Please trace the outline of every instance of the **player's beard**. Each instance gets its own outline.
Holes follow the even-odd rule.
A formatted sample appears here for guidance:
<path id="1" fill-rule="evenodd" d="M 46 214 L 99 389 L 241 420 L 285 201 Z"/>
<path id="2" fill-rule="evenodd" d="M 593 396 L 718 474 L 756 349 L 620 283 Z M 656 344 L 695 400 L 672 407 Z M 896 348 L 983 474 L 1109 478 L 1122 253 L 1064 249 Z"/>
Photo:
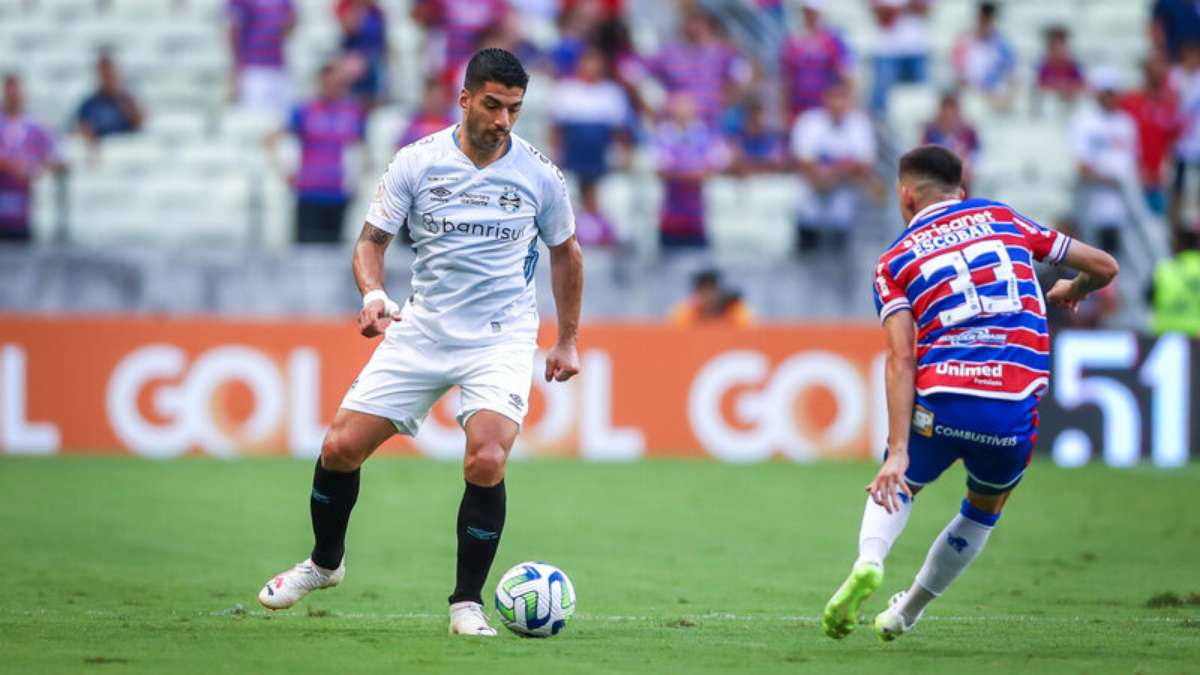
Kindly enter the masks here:
<path id="1" fill-rule="evenodd" d="M 488 152 L 495 151 L 504 142 L 507 137 L 507 132 L 500 132 L 483 124 L 479 124 L 468 114 L 467 123 L 467 129 L 469 141 L 477 149 Z"/>

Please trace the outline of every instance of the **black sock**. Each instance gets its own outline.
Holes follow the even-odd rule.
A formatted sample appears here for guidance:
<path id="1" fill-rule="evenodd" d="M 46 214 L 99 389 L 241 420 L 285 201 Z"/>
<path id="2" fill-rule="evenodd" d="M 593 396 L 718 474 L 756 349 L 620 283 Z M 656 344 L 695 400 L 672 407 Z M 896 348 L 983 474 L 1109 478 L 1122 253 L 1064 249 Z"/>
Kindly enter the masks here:
<path id="1" fill-rule="evenodd" d="M 506 497 L 504 481 L 492 487 L 482 487 L 467 482 L 459 512 L 457 526 L 458 547 L 456 587 L 448 602 L 472 601 L 482 604 L 482 589 L 498 548 L 506 514 Z"/>
<path id="2" fill-rule="evenodd" d="M 310 510 L 315 543 L 310 557 L 317 566 L 334 570 L 340 565 L 344 552 L 345 536 L 350 515 L 358 496 L 360 469 L 348 473 L 332 471 L 324 468 L 318 458 L 314 476 L 310 504 Z"/>

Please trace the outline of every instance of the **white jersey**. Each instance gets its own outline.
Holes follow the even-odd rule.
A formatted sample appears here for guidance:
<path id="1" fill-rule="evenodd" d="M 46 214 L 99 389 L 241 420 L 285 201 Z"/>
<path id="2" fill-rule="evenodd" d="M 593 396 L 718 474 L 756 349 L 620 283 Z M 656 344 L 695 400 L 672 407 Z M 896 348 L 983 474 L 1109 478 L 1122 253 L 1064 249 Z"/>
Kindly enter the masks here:
<path id="1" fill-rule="evenodd" d="M 402 308 L 403 320 L 439 345 L 480 346 L 516 340 L 535 342 L 538 324 L 533 276 L 538 259 L 537 238 L 553 247 L 563 243 L 574 234 L 574 217 L 562 172 L 548 158 L 514 133 L 506 155 L 480 170 L 459 148 L 455 125 L 399 149 L 382 178 L 365 219 L 370 224 L 394 235 L 406 222 L 417 253 L 412 265 L 412 295 Z"/>

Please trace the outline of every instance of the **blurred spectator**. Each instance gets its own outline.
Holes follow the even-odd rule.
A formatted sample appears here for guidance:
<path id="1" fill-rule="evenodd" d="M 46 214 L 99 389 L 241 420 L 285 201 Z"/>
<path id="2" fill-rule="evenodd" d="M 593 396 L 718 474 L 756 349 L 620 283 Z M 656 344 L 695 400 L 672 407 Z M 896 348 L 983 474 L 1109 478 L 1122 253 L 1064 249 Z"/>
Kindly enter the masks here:
<path id="1" fill-rule="evenodd" d="M 824 0 L 802 0 L 803 26 L 784 41 L 779 58 L 780 74 L 783 98 L 787 114 L 786 122 L 790 124 L 801 113 L 820 106 L 825 92 L 839 80 L 848 78 L 852 74 L 853 62 L 850 50 L 839 34 L 833 28 L 826 26 L 821 16 Z"/>
<path id="2" fill-rule="evenodd" d="M 1166 198 L 1164 188 L 1164 173 L 1168 157 L 1182 128 L 1179 112 L 1179 96 L 1169 85 L 1169 65 L 1164 53 L 1160 51 L 1154 53 L 1143 62 L 1143 88 L 1123 95 L 1120 105 L 1134 120 L 1137 126 L 1139 155 L 1138 159 L 1140 176 L 1148 207 L 1161 216 L 1166 212 Z"/>
<path id="3" fill-rule="evenodd" d="M 521 16 L 515 11 L 506 11 L 495 24 L 488 26 L 479 36 L 479 41 L 474 51 L 489 48 L 501 48 L 513 54 L 528 68 L 536 67 L 541 56 L 540 50 L 525 35 Z M 465 77 L 466 63 L 464 61 L 454 85 L 459 86 Z"/>
<path id="4" fill-rule="evenodd" d="M 786 169 L 788 163 L 786 142 L 783 134 L 768 123 L 767 110 L 761 99 L 755 98 L 746 105 L 746 113 L 739 128 L 734 131 L 730 138 L 732 157 L 730 168 L 731 173 L 744 176 L 782 171 Z"/>
<path id="5" fill-rule="evenodd" d="M 1156 266 L 1153 279 L 1148 291 L 1148 299 L 1152 307 L 1152 329 L 1154 333 L 1180 332 L 1195 337 L 1200 337 L 1200 243 L 1196 231 L 1176 230 L 1175 235 L 1175 257 L 1159 262 Z"/>
<path id="6" fill-rule="evenodd" d="M 143 110 L 125 87 L 119 72 L 110 54 L 102 52 L 96 63 L 98 86 L 96 91 L 83 100 L 76 115 L 76 123 L 78 131 L 91 145 L 106 135 L 133 132 L 139 130 L 144 119 Z"/>
<path id="7" fill-rule="evenodd" d="M 961 158 L 963 163 L 963 189 L 968 192 L 973 166 L 978 163 L 981 146 L 975 128 L 964 120 L 957 95 L 953 92 L 947 92 L 941 96 L 937 116 L 927 124 L 922 135 L 921 144 L 935 144 L 948 148 Z"/>
<path id="8" fill-rule="evenodd" d="M 718 136 L 699 116 L 696 104 L 690 94 L 681 92 L 673 95 L 668 104 L 669 116 L 656 127 L 654 134 L 657 170 L 664 183 L 664 195 L 660 216 L 660 242 L 665 249 L 681 247 L 702 247 L 707 245 L 704 221 L 703 185 L 708 176 L 727 167 L 729 154 Z"/>
<path id="9" fill-rule="evenodd" d="M 872 167 L 876 157 L 875 137 L 870 118 L 862 111 L 854 108 L 851 84 L 843 80 L 826 90 L 823 107 L 810 110 L 799 117 L 792 130 L 791 143 L 792 154 L 799 162 L 801 173 L 816 193 L 816 200 L 799 215 L 798 242 L 800 251 L 808 251 L 826 244 L 838 251 L 844 249 L 863 194 L 863 188 L 873 186 L 874 178 Z"/>
<path id="10" fill-rule="evenodd" d="M 578 60 L 593 37 L 604 16 L 604 10 L 599 0 L 582 0 L 561 11 L 558 20 L 558 42 L 550 49 L 549 56 L 554 72 L 561 77 L 568 76 L 576 71 Z"/>
<path id="11" fill-rule="evenodd" d="M 360 73 L 354 80 L 351 86 L 352 91 L 369 109 L 386 98 L 388 42 L 386 17 L 377 0 L 339 0 L 334 10 L 342 31 L 341 49 L 344 55 L 353 58 Z"/>
<path id="12" fill-rule="evenodd" d="M 299 170 L 288 179 L 297 192 L 296 239 L 298 243 L 336 243 L 340 238 L 346 208 L 352 196 L 347 184 L 344 168 L 346 150 L 363 141 L 365 134 L 365 113 L 358 101 L 349 95 L 348 77 L 336 64 L 327 64 L 320 71 L 317 97 L 299 106 L 293 111 L 287 130 L 299 139 L 301 151 Z M 273 158 L 275 145 L 284 132 L 280 131 L 267 138 Z"/>
<path id="13" fill-rule="evenodd" d="M 441 72 L 446 79 L 446 85 L 451 89 L 457 89 L 461 81 L 453 81 L 475 51 L 483 34 L 489 27 L 501 23 L 508 11 L 508 3 L 504 0 L 414 0 L 412 4 L 412 15 L 415 21 L 426 30 L 427 46 L 437 54 L 429 54 L 428 65 L 431 71 Z"/>
<path id="14" fill-rule="evenodd" d="M 227 0 L 230 23 L 229 35 L 234 65 L 234 79 L 239 103 L 246 108 L 274 113 L 282 117 L 286 112 L 291 100 L 289 81 L 284 62 L 284 42 L 296 23 L 296 17 L 291 0 Z"/>
<path id="15" fill-rule="evenodd" d="M 1046 47 L 1042 60 L 1038 67 L 1037 86 L 1039 93 L 1056 94 L 1062 101 L 1070 101 L 1085 88 L 1085 84 L 1082 71 L 1069 45 L 1069 32 L 1064 26 L 1053 26 L 1045 32 Z"/>
<path id="16" fill-rule="evenodd" d="M 988 95 L 994 107 L 1003 109 L 1009 106 L 1015 71 L 1015 52 L 1009 41 L 996 28 L 997 4 L 993 2 L 983 2 L 979 4 L 975 29 L 959 38 L 953 50 L 953 61 L 957 79 L 961 85 L 971 87 Z"/>
<path id="17" fill-rule="evenodd" d="M 871 0 L 877 24 L 877 36 L 873 53 L 873 77 L 869 108 L 873 114 L 880 114 L 886 110 L 888 92 L 894 85 L 902 83 L 924 83 L 927 79 L 927 69 L 930 46 L 928 19 L 929 5 L 928 0 Z"/>
<path id="18" fill-rule="evenodd" d="M 684 13 L 681 39 L 666 45 L 648 64 L 650 72 L 661 81 L 669 93 L 687 92 L 695 102 L 699 117 L 709 126 L 715 128 L 726 103 L 736 98 L 737 91 L 749 77 L 749 66 L 737 51 L 723 39 L 712 16 L 699 9 L 689 9 Z"/>
<path id="19" fill-rule="evenodd" d="M 786 20 L 786 10 L 783 0 L 755 0 L 755 5 L 772 20 L 782 25 Z"/>
<path id="20" fill-rule="evenodd" d="M 554 142 L 561 167 L 576 176 L 579 182 L 581 208 L 576 217 L 577 236 L 583 245 L 611 245 L 616 243 L 615 234 L 611 225 L 601 214 L 597 194 L 598 181 L 610 170 L 610 159 L 615 143 L 629 144 L 628 128 L 632 113 L 623 89 L 607 75 L 605 57 L 596 47 L 590 47 L 581 54 L 575 76 L 558 82 L 554 90 L 553 128 Z"/>
<path id="21" fill-rule="evenodd" d="M 634 48 L 627 23 L 620 17 L 613 17 L 599 24 L 595 29 L 594 42 L 605 56 L 609 73 L 624 90 L 631 105 L 640 114 L 647 113 L 647 107 L 642 99 L 639 87 L 648 73 L 647 66 L 644 59 Z"/>
<path id="22" fill-rule="evenodd" d="M 1151 42 L 1157 47 L 1166 50 L 1170 60 L 1174 62 L 1181 58 L 1183 45 L 1188 42 L 1200 41 L 1200 8 L 1194 0 L 1156 0 L 1153 6 L 1151 25 Z"/>
<path id="23" fill-rule="evenodd" d="M 669 319 L 674 326 L 691 327 L 702 325 L 727 325 L 743 327 L 752 324 L 753 314 L 741 298 L 740 292 L 722 286 L 720 273 L 714 269 L 708 269 L 695 274 L 692 281 L 692 292 L 689 297 L 681 301 L 672 308 Z"/>
<path id="24" fill-rule="evenodd" d="M 1091 76 L 1091 84 L 1096 93 L 1096 105 L 1085 105 L 1078 110 L 1070 122 L 1070 134 L 1073 153 L 1078 166 L 1080 211 L 1078 218 L 1084 240 L 1096 243 L 1107 252 L 1116 253 L 1120 248 L 1120 232 L 1130 216 L 1124 197 L 1124 186 L 1138 180 L 1137 128 L 1135 122 L 1119 105 L 1120 75 L 1112 67 L 1097 67 Z"/>
<path id="25" fill-rule="evenodd" d="M 1175 163 L 1169 208 L 1169 219 L 1175 228 L 1182 227 L 1185 196 L 1190 192 L 1196 194 L 1196 174 L 1200 173 L 1200 41 L 1187 41 L 1180 48 L 1180 63 L 1171 71 L 1171 84 L 1180 96 L 1180 110 L 1182 129 L 1175 147 Z"/>
<path id="26" fill-rule="evenodd" d="M 455 120 L 447 114 L 449 104 L 442 83 L 435 77 L 430 76 L 426 81 L 420 107 L 416 113 L 409 121 L 397 143 L 397 147 L 403 147 L 454 124 Z"/>
<path id="27" fill-rule="evenodd" d="M 24 102 L 21 82 L 15 75 L 7 74 L 3 78 L 3 99 L 0 111 L 0 241 L 27 241 L 31 240 L 30 219 L 33 183 L 44 170 L 61 171 L 65 168 L 59 156 L 56 139 L 47 128 L 35 122 L 24 113 Z"/>

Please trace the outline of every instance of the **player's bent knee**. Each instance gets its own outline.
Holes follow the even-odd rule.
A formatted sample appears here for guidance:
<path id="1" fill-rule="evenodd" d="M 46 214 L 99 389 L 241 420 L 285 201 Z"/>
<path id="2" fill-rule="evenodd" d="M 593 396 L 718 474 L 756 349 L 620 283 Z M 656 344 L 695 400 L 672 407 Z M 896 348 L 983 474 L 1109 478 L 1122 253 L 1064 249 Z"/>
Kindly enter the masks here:
<path id="1" fill-rule="evenodd" d="M 470 448 L 464 461 L 464 476 L 468 482 L 484 487 L 496 486 L 504 477 L 505 454 L 503 447 L 497 442 L 484 442 Z"/>
<path id="2" fill-rule="evenodd" d="M 987 513 L 998 514 L 1001 512 L 1008 498 L 1012 494 L 1012 489 L 1000 493 L 994 494 L 987 494 L 969 490 L 967 496 L 967 502 L 976 508 Z"/>
<path id="3" fill-rule="evenodd" d="M 349 472 L 356 470 L 360 467 L 365 458 L 365 454 L 361 448 L 354 447 L 346 434 L 331 429 L 326 435 L 322 445 L 321 454 L 321 463 L 324 468 L 332 471 Z"/>

